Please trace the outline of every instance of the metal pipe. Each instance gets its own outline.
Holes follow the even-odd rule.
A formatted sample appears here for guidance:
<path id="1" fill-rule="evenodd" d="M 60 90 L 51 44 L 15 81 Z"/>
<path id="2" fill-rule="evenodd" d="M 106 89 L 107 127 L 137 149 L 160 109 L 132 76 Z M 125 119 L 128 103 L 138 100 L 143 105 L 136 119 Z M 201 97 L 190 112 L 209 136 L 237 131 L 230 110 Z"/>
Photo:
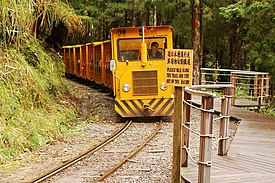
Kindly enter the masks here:
<path id="1" fill-rule="evenodd" d="M 239 74 L 250 75 L 263 74 L 270 74 L 266 72 L 249 71 L 233 71 L 235 72 L 230 72 L 233 73 Z"/>
<path id="2" fill-rule="evenodd" d="M 145 39 L 144 30 L 144 26 L 142 26 L 142 43 L 145 43 Z"/>
<path id="3" fill-rule="evenodd" d="M 217 84 L 213 85 L 194 85 L 189 88 L 194 89 L 210 89 L 225 88 L 229 88 L 233 87 L 233 85 L 227 84 Z"/>
<path id="4" fill-rule="evenodd" d="M 201 68 L 202 72 L 203 70 L 206 71 L 226 71 L 230 72 L 235 71 L 240 71 L 242 70 L 238 70 L 224 69 L 220 69 L 206 68 Z"/>
<path id="5" fill-rule="evenodd" d="M 233 85 L 223 84 L 218 84 L 216 85 L 194 85 L 190 87 L 185 87 L 185 91 L 190 94 L 193 94 L 201 96 L 206 96 L 215 98 L 216 96 L 217 95 L 209 92 L 202 91 L 196 90 L 199 89 L 210 89 L 227 88 L 233 88 Z"/>
<path id="6" fill-rule="evenodd" d="M 238 74 L 270 74 L 266 72 L 249 71 L 236 70 L 226 69 L 220 69 L 206 68 L 201 68 L 202 71 L 225 71 Z"/>
<path id="7" fill-rule="evenodd" d="M 192 94 L 201 96 L 214 97 L 212 98 L 216 97 L 216 94 L 211 93 L 197 90 L 187 87 L 186 88 L 185 86 L 184 91 L 190 94 Z"/>

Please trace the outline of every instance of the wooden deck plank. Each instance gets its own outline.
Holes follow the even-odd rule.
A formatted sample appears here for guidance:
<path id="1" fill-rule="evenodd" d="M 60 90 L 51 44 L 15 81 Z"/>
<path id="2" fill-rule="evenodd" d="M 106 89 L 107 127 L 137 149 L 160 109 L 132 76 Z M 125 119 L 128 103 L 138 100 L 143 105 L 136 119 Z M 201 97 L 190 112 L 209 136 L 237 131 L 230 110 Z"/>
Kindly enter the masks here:
<path id="1" fill-rule="evenodd" d="M 232 156 L 234 157 L 226 158 L 213 158 L 213 163 L 215 166 L 215 162 L 219 162 L 223 164 L 225 166 L 229 166 L 230 164 L 235 165 L 231 167 L 238 167 L 239 169 L 241 168 L 246 171 L 249 172 L 254 172 L 255 170 L 256 165 L 257 167 L 257 171 L 265 173 L 266 172 L 275 173 L 275 166 L 270 165 L 268 162 L 262 163 L 257 163 L 254 161 L 249 160 L 251 159 L 246 159 L 240 156 Z M 268 169 L 267 167 L 268 165 Z"/>
<path id="2" fill-rule="evenodd" d="M 241 183 L 241 182 L 245 183 L 258 182 L 256 183 L 274 182 L 275 178 L 275 175 L 273 174 L 252 173 L 244 173 L 240 174 L 236 173 L 237 174 L 232 174 L 220 175 L 212 176 L 211 178 L 211 182 L 216 183 L 214 182 L 220 183 L 222 179 L 223 181 L 221 182 L 232 183 L 237 183 L 235 182 Z"/>
<path id="3" fill-rule="evenodd" d="M 223 157 L 216 155 L 212 157 L 211 182 L 216 182 L 218 183 L 223 182 L 227 183 L 252 182 L 263 183 L 268 182 L 275 182 L 275 118 L 266 116 L 239 108 L 232 106 L 230 108 L 230 115 L 242 119 L 239 127 L 232 142 L 227 156 Z M 189 166 L 182 168 L 182 174 L 189 182 L 197 182 L 198 172 L 198 168 L 193 162 L 189 161 Z M 215 99 L 215 110 L 220 110 L 220 102 Z M 200 99 L 197 97 L 193 97 L 192 101 L 200 104 Z M 238 101 L 243 103 L 245 101 Z"/>

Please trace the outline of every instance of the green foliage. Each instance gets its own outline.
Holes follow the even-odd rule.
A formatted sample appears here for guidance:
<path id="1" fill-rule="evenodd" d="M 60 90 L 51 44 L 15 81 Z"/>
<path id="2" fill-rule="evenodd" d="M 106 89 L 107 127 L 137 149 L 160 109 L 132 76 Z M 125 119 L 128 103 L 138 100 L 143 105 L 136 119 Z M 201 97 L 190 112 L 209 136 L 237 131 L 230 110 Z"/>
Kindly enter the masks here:
<path id="1" fill-rule="evenodd" d="M 81 17 L 75 15 L 73 10 L 66 4 L 59 0 L 46 0 L 42 1 L 24 0 L 20 1 L 14 0 L 6 1 L 8 0 L 2 0 L 0 4 L 1 13 L 0 20 L 0 37 L 3 41 L 2 40 L 2 44 L 8 46 L 12 44 L 17 44 L 18 48 L 20 45 L 20 40 L 24 38 L 25 34 L 32 35 L 39 38 L 43 40 L 49 36 L 54 25 L 62 22 L 68 30 L 69 33 L 71 33 L 75 30 L 77 30 L 81 33 L 82 27 Z"/>
<path id="2" fill-rule="evenodd" d="M 230 52 L 229 48 L 230 40 L 229 33 L 231 28 L 225 23 L 225 19 L 220 13 L 219 7 L 228 5 L 228 1 L 222 0 L 220 1 L 204 1 L 203 16 L 203 37 L 204 41 L 203 43 L 204 49 L 203 47 L 204 55 L 204 67 L 216 68 L 217 63 L 222 68 L 229 68 L 231 67 L 229 63 L 230 57 L 229 58 Z"/>
<path id="3" fill-rule="evenodd" d="M 247 89 L 245 89 L 245 88 L 241 86 L 237 86 L 236 89 L 236 96 L 247 97 L 249 97 L 250 96 L 248 92 L 247 93 Z"/>
<path id="4" fill-rule="evenodd" d="M 70 40 L 70 44 L 77 44 L 95 41 L 108 39 L 109 31 L 112 27 L 125 26 L 125 17 L 126 12 L 130 13 L 134 8 L 134 2 L 129 0 L 121 1 L 116 1 L 114 0 L 106 2 L 102 0 L 92 1 L 94 0 L 81 1 L 81 2 L 73 0 L 69 0 L 70 5 L 74 7 L 76 11 L 79 15 L 85 16 L 84 23 L 86 27 L 87 33 L 86 35 L 81 35 L 77 37 L 77 40 Z"/>
<path id="5" fill-rule="evenodd" d="M 221 15 L 225 18 L 227 22 L 236 22 L 241 19 L 243 23 L 240 28 L 239 33 L 242 37 L 243 45 L 242 49 L 244 50 L 246 61 L 247 63 L 251 63 L 255 68 L 255 70 L 269 72 L 273 77 L 275 74 L 275 42 L 274 37 L 275 33 L 274 20 L 275 22 L 274 14 L 274 10 L 275 2 L 272 0 L 257 1 L 255 0 L 247 1 L 243 0 L 239 0 L 237 3 L 229 5 L 230 6 L 220 8 L 221 12 Z M 274 85 L 275 81 L 274 76 L 271 81 Z"/>
<path id="6" fill-rule="evenodd" d="M 222 15 L 226 18 L 228 22 L 233 21 L 235 21 L 235 19 L 242 18 L 244 18 L 245 11 L 244 6 L 244 2 L 240 1 L 236 2 L 238 3 L 232 4 L 226 7 L 222 7 L 220 8 L 221 12 Z"/>
<path id="7" fill-rule="evenodd" d="M 157 9 L 161 14 L 163 18 L 163 24 L 166 25 L 172 25 L 174 29 L 174 47 L 177 48 L 192 48 L 191 37 L 191 16 L 190 12 L 191 2 L 187 1 L 170 1 L 166 0 L 164 1 L 160 1 L 157 5 Z"/>
<path id="8" fill-rule="evenodd" d="M 89 30 L 87 34 L 78 38 L 78 40 L 71 41 L 70 43 L 83 43 L 107 39 L 109 38 L 109 30 L 114 27 L 136 26 L 136 21 L 141 21 L 141 25 L 153 26 L 154 22 L 154 6 L 156 6 L 160 24 L 165 25 L 172 25 L 174 28 L 174 35 L 177 40 L 175 43 L 175 47 L 182 48 L 184 47 L 189 48 L 191 47 L 191 27 L 190 10 L 191 2 L 182 0 L 174 1 L 164 0 L 166 1 L 156 0 L 145 0 L 141 1 L 125 0 L 121 1 L 115 0 L 108 1 L 96 0 L 79 1 L 69 0 L 68 2 L 75 8 L 78 14 L 88 16 L 90 17 L 88 26 L 87 30 Z"/>
<path id="9" fill-rule="evenodd" d="M 76 114 L 72 106 L 67 106 L 62 104 L 63 91 L 67 90 L 63 82 L 63 64 L 61 60 L 46 52 L 41 45 L 41 44 L 33 39 L 26 39 L 21 45 L 20 50 L 12 48 L 6 49 L 0 49 L 0 74 L 0 102 L 1 106 L 0 111 L 0 157 L 6 157 L 17 153 L 27 149 L 31 150 L 50 141 L 55 138 L 62 135 L 61 131 L 64 127 L 69 128 L 69 121 L 73 119 Z"/>
<path id="10" fill-rule="evenodd" d="M 63 101 L 66 99 L 64 93 L 68 90 L 63 80 L 64 70 L 64 65 L 61 59 L 55 54 L 45 50 L 43 43 L 37 40 L 35 36 L 42 38 L 51 32 L 53 25 L 59 21 L 64 21 L 64 24 L 72 29 L 78 25 L 79 21 L 68 6 L 59 1 L 44 1 L 43 3 L 39 1 L 4 1 L 0 2 L 1 13 L 0 18 L 1 22 L 0 27 L 0 127 L 0 163 L 11 157 L 15 156 L 22 151 L 28 151 L 36 148 L 62 135 L 71 128 L 71 121 L 75 118 L 76 114 L 75 107 Z"/>
<path id="11" fill-rule="evenodd" d="M 275 106 L 274 102 L 272 106 L 272 104 L 267 106 L 267 107 L 261 109 L 260 112 L 261 114 L 275 117 Z"/>

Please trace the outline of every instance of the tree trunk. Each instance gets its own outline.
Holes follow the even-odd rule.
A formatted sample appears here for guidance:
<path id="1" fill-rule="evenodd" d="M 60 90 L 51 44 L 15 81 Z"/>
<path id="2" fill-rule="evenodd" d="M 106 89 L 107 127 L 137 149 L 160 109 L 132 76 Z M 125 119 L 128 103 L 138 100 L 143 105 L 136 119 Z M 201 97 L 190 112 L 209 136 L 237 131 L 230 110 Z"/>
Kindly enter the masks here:
<path id="1" fill-rule="evenodd" d="M 177 43 L 178 45 L 178 35 L 174 35 L 173 44 L 173 48 L 176 49 L 178 48 Z"/>
<path id="2" fill-rule="evenodd" d="M 201 44 L 200 37 L 200 26 L 199 5 L 199 1 L 193 0 L 192 17 L 192 39 L 193 57 L 193 83 L 194 85 L 198 85 L 200 82 L 200 70 L 201 66 L 200 64 L 201 60 L 200 55 L 201 57 L 201 51 L 200 42 Z"/>
<path id="3" fill-rule="evenodd" d="M 241 47 L 242 43 L 241 38 L 239 34 L 240 23 L 238 22 L 232 22 L 234 23 L 230 26 L 232 27 L 230 37 L 230 65 L 232 69 L 243 69 L 243 65 L 241 57 L 241 52 L 242 48 Z"/>
<path id="4" fill-rule="evenodd" d="M 141 14 L 139 7 L 139 2 L 140 4 L 139 0 L 135 0 L 134 3 L 135 3 L 135 7 L 137 8 L 134 14 L 134 26 L 142 26 L 142 20 L 140 16 Z"/>
<path id="5" fill-rule="evenodd" d="M 128 15 L 127 11 L 125 11 L 124 16 L 124 26 L 126 27 L 130 26 L 128 24 Z"/>
<path id="6" fill-rule="evenodd" d="M 229 25 L 231 27 L 231 31 L 229 37 L 230 35 L 230 65 L 231 69 L 243 69 L 244 63 L 242 63 L 241 55 L 242 49 L 242 39 L 239 33 L 239 31 L 242 20 L 240 20 L 236 19 L 234 22 Z M 236 0 L 230 0 L 230 2 L 231 4 L 236 3 Z"/>
<path id="7" fill-rule="evenodd" d="M 157 12 L 157 26 L 164 24 L 163 23 L 163 21 L 162 16 L 160 12 Z"/>
<path id="8" fill-rule="evenodd" d="M 154 4 L 154 26 L 158 25 L 157 24 L 157 14 L 156 1 Z"/>
<path id="9" fill-rule="evenodd" d="M 203 57 L 203 53 L 204 47 L 203 48 L 204 43 L 203 45 L 204 41 L 204 37 L 203 32 L 204 32 L 203 19 L 203 7 L 204 5 L 203 0 L 200 0 L 200 67 L 205 67 L 205 62 L 203 58 L 205 57 Z"/>
<path id="10" fill-rule="evenodd" d="M 150 24 L 150 5 L 149 7 L 147 3 L 146 10 L 146 21 L 145 21 L 147 26 L 151 25 Z"/>
<path id="11" fill-rule="evenodd" d="M 103 24 L 102 29 L 102 35 L 101 40 L 102 42 L 105 38 L 105 22 L 106 21 L 102 20 L 102 26 Z"/>

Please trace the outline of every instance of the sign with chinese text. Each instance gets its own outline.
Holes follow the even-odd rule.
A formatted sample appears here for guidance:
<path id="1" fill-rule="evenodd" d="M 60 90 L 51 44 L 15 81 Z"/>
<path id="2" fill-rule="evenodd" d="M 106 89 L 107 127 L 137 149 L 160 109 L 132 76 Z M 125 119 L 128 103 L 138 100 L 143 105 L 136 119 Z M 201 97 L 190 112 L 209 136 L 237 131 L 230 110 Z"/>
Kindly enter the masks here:
<path id="1" fill-rule="evenodd" d="M 187 86 L 191 86 L 192 84 L 192 79 L 193 59 L 193 50 L 189 49 L 166 49 L 165 53 L 166 69 L 166 81 L 167 85 L 180 86 L 184 87 Z"/>

